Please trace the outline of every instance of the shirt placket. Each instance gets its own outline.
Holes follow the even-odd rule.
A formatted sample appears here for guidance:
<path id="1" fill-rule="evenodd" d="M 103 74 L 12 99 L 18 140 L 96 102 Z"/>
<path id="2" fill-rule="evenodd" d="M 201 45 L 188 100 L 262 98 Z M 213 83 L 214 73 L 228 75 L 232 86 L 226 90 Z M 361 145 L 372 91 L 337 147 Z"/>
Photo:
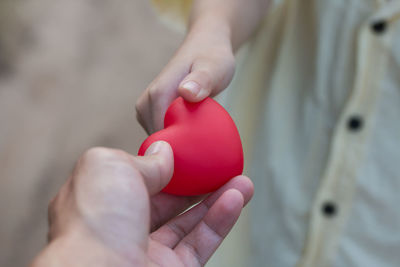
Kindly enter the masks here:
<path id="1" fill-rule="evenodd" d="M 367 151 L 368 145 L 368 138 L 373 127 L 374 114 L 379 95 L 379 82 L 382 78 L 386 67 L 386 61 L 390 43 L 390 36 L 389 25 L 397 15 L 393 13 L 384 15 L 378 13 L 371 17 L 361 29 L 358 37 L 357 52 L 356 76 L 354 86 L 351 94 L 336 126 L 326 170 L 321 180 L 319 189 L 313 204 L 308 233 L 302 256 L 298 264 L 299 267 L 322 266 L 329 266 L 335 251 L 344 226 L 352 206 L 352 201 L 359 167 Z M 394 7 L 400 10 L 398 1 Z"/>

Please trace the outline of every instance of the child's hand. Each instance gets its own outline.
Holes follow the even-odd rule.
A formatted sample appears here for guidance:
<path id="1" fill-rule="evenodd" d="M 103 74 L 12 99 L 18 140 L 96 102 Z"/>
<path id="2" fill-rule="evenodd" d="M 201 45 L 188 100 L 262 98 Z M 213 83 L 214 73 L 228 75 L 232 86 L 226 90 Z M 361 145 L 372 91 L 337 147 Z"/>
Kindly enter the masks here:
<path id="1" fill-rule="evenodd" d="M 148 133 L 152 133 L 163 128 L 164 115 L 171 102 L 180 95 L 185 99 L 192 102 L 198 102 L 209 96 L 214 96 L 227 87 L 233 77 L 235 61 L 233 52 L 245 41 L 250 37 L 264 16 L 268 5 L 269 0 L 194 0 L 191 11 L 189 22 L 189 32 L 185 40 L 172 59 L 158 76 L 148 87 L 136 103 L 137 116 L 138 120 Z"/>
<path id="2" fill-rule="evenodd" d="M 164 115 L 168 107 L 173 100 L 179 96 L 191 102 L 198 102 L 209 96 L 214 96 L 227 87 L 233 77 L 234 71 L 235 61 L 230 39 L 229 31 L 220 24 L 221 29 L 216 31 L 210 31 L 207 22 L 198 26 L 194 25 L 183 43 L 174 56 L 160 74 L 151 83 L 138 100 L 136 104 L 137 116 L 138 120 L 145 130 L 150 134 L 163 128 Z"/>

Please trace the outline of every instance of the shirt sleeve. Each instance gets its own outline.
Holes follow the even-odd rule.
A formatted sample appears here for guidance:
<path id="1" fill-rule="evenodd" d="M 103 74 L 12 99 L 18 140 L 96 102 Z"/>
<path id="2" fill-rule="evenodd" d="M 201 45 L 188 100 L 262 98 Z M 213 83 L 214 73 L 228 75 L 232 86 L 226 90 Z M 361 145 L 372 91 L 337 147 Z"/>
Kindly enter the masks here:
<path id="1" fill-rule="evenodd" d="M 159 15 L 162 21 L 171 27 L 179 31 L 185 31 L 188 21 L 192 4 L 192 0 L 150 0 L 153 6 Z"/>

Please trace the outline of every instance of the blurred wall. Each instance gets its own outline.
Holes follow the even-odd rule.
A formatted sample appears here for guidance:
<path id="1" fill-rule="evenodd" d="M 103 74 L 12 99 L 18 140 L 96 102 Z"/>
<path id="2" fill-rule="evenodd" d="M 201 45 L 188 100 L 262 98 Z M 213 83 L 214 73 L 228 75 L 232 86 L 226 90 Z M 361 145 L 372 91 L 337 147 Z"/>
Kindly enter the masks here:
<path id="1" fill-rule="evenodd" d="M 136 121 L 134 114 L 134 104 L 141 92 L 163 67 L 184 37 L 169 30 L 159 22 L 149 4 L 146 0 L 69 0 L 1 0 L 0 5 L 0 267 L 26 266 L 44 245 L 47 231 L 47 203 L 66 179 L 79 155 L 88 148 L 94 146 L 105 146 L 123 149 L 134 154 L 146 135 Z M 220 266 L 227 261 L 241 239 L 240 232 L 236 231 L 209 265 Z"/>
<path id="2" fill-rule="evenodd" d="M 75 161 L 84 150 L 93 146 L 104 146 L 120 148 L 135 154 L 145 134 L 135 119 L 134 104 L 140 93 L 165 64 L 181 40 L 181 36 L 167 30 L 156 18 L 146 0 L 115 0 L 111 1 L 93 0 L 2 0 L 0 6 L 0 190 L 0 266 L 9 267 L 26 265 L 45 243 L 47 227 L 47 203 L 67 177 Z"/>

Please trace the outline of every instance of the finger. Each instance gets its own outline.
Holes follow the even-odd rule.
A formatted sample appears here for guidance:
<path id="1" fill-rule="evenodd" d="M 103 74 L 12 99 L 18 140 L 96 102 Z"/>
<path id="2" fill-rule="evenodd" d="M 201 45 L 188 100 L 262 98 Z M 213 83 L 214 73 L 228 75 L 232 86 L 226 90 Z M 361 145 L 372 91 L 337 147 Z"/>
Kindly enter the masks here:
<path id="1" fill-rule="evenodd" d="M 149 146 L 149 147 L 146 151 L 144 156 L 133 157 L 133 162 L 136 168 L 141 174 L 145 183 L 150 196 L 151 196 L 159 192 L 167 185 L 171 178 L 173 173 L 173 154 L 172 149 L 168 143 L 164 141 L 157 141 Z"/>
<path id="2" fill-rule="evenodd" d="M 176 84 L 173 89 L 162 88 L 158 90 L 160 91 L 154 93 L 150 92 L 151 105 L 152 109 L 150 115 L 151 113 L 151 121 L 153 122 L 153 126 L 154 131 L 158 131 L 164 128 L 164 120 L 166 112 L 169 106 L 173 101 L 175 99 L 179 96 L 178 95 L 176 88 Z"/>
<path id="3" fill-rule="evenodd" d="M 234 57 L 233 56 L 224 57 L 222 60 L 217 58 L 211 59 L 198 59 L 194 61 L 190 72 L 183 80 L 180 84 L 178 90 L 180 95 L 186 100 L 192 102 L 198 102 L 209 96 L 217 95 L 221 90 L 225 89 L 231 80 L 234 72 Z"/>
<path id="4" fill-rule="evenodd" d="M 244 176 L 237 176 L 224 186 L 212 194 L 203 201 L 185 213 L 171 220 L 156 231 L 151 234 L 151 238 L 171 248 L 172 248 L 192 230 L 205 215 L 211 207 L 222 194 L 228 190 L 233 189 L 238 190 L 242 194 L 245 206 L 250 200 L 254 191 L 254 187 L 250 179 Z"/>
<path id="5" fill-rule="evenodd" d="M 216 250 L 238 219 L 244 204 L 244 200 L 242 194 L 238 191 L 234 189 L 231 189 L 222 194 L 222 195 L 209 210 L 205 216 L 188 235 L 184 237 L 174 250 L 185 266 L 204 266 L 207 261 Z"/>
<path id="6" fill-rule="evenodd" d="M 139 122 L 146 130 L 148 134 L 150 134 L 156 131 L 163 129 L 164 123 L 164 117 L 167 109 L 172 101 L 178 97 L 177 89 L 180 81 L 189 73 L 190 64 L 186 56 L 175 56 L 168 64 L 152 83 L 148 86 L 143 94 L 139 99 L 136 104 L 137 117 Z"/>
<path id="7" fill-rule="evenodd" d="M 185 60 L 180 61 L 178 57 L 169 63 L 149 89 L 148 88 L 150 102 L 152 121 L 154 130 L 158 131 L 164 128 L 164 120 L 165 114 L 171 102 L 179 96 L 177 90 L 180 81 L 188 74 L 189 68 L 188 68 Z"/>
<path id="8" fill-rule="evenodd" d="M 152 116 L 150 104 L 148 91 L 146 89 L 145 92 L 141 95 L 136 103 L 135 107 L 136 111 L 136 118 L 139 123 L 144 129 L 148 135 L 149 135 L 154 132 L 154 128 L 152 122 Z"/>

